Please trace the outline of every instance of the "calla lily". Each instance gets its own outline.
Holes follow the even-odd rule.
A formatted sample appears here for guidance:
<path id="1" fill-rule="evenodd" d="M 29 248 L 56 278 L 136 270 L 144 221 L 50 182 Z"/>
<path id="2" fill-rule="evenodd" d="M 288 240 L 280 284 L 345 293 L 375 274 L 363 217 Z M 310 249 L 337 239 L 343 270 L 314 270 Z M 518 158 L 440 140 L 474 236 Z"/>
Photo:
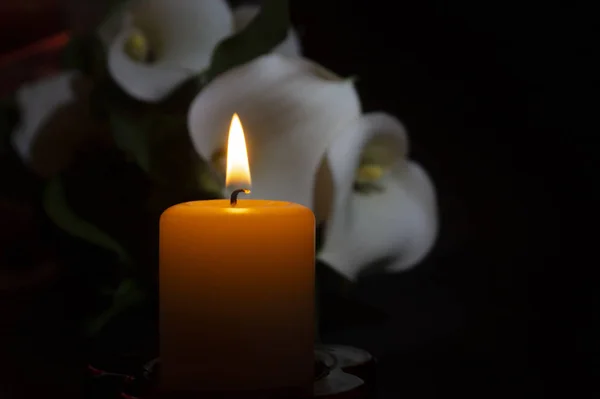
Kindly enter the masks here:
<path id="1" fill-rule="evenodd" d="M 252 198 L 291 201 L 313 208 L 316 175 L 327 149 L 334 138 L 360 117 L 360 105 L 357 93 L 351 81 L 337 77 L 318 65 L 305 59 L 285 57 L 277 54 L 269 54 L 224 73 L 206 86 L 193 102 L 189 112 L 188 121 L 191 138 L 197 152 L 207 160 L 215 161 L 220 156 L 222 161 L 230 122 L 233 114 L 238 113 L 244 128 L 252 177 Z"/>
<path id="2" fill-rule="evenodd" d="M 115 15 L 111 16 L 99 30 L 98 35 L 108 48 L 108 67 L 112 76 L 122 89 L 138 100 L 149 102 L 157 102 L 165 97 L 188 78 L 205 70 L 210 64 L 212 52 L 219 42 L 246 26 L 259 10 L 252 7 L 245 7 L 237 13 L 233 12 L 224 0 L 132 0 L 119 8 Z M 292 46 L 282 43 L 280 50 L 287 52 L 293 51 Z"/>
<path id="3" fill-rule="evenodd" d="M 51 77 L 28 83 L 22 86 L 17 90 L 16 95 L 17 102 L 20 110 L 20 123 L 13 133 L 13 145 L 23 160 L 30 161 L 33 144 L 40 130 L 48 121 L 52 116 L 56 110 L 74 100 L 75 96 L 73 89 L 73 79 L 78 75 L 74 72 L 65 72 Z"/>
<path id="4" fill-rule="evenodd" d="M 66 72 L 35 81 L 22 86 L 15 94 L 20 114 L 20 122 L 13 131 L 12 140 L 13 146 L 24 162 L 40 176 L 50 177 L 60 172 L 84 152 L 98 145 L 103 145 L 110 142 L 110 134 L 106 125 L 93 116 L 89 97 L 93 87 L 92 82 L 84 76 L 76 72 Z"/>
<path id="5" fill-rule="evenodd" d="M 356 279 L 368 266 L 380 261 L 388 261 L 387 270 L 392 271 L 406 270 L 421 261 L 433 245 L 437 232 L 437 213 L 434 187 L 426 172 L 417 164 L 407 160 L 408 142 L 406 131 L 402 124 L 391 116 L 381 113 L 366 114 L 348 131 L 338 135 L 328 148 L 327 155 L 335 187 L 334 213 L 328 223 L 324 245 L 319 258 L 350 280 Z M 376 177 L 380 189 L 368 194 L 356 192 L 355 185 L 364 158 L 369 156 L 369 152 L 378 154 L 378 167 L 384 171 Z"/>

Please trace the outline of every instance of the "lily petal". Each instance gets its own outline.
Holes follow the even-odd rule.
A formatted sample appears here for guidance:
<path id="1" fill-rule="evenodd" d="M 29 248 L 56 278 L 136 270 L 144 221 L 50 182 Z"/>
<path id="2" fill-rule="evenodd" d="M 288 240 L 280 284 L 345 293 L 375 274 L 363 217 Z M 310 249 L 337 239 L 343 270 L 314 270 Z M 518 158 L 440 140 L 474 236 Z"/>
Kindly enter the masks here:
<path id="1" fill-rule="evenodd" d="M 75 96 L 72 85 L 73 80 L 79 73 L 72 71 L 68 71 L 63 73 L 39 80 L 22 86 L 16 93 L 17 102 L 19 106 L 21 114 L 20 118 L 21 122 L 13 133 L 13 145 L 22 158 L 26 161 L 30 161 L 33 144 L 42 126 L 47 122 L 57 109 L 74 100 Z"/>
<path id="2" fill-rule="evenodd" d="M 132 3 L 123 12 L 123 24 L 127 17 L 131 19 L 129 26 L 125 26 L 112 42 L 109 49 L 108 61 L 110 73 L 118 84 L 128 93 L 139 100 L 153 102 L 161 100 L 186 79 L 196 73 L 200 72 L 209 66 L 213 50 L 220 41 L 233 33 L 233 20 L 231 12 L 224 0 L 180 0 L 176 2 L 164 0 L 144 0 Z M 156 54 L 156 60 L 152 63 L 144 63 L 133 60 L 125 51 L 125 41 L 136 31 L 141 32 L 148 37 Z"/>
<path id="3" fill-rule="evenodd" d="M 437 236 L 439 227 L 436 194 L 434 184 L 427 172 L 420 165 L 415 162 L 411 162 L 400 181 L 406 191 L 410 193 L 413 200 L 414 211 L 410 214 L 411 226 L 407 223 L 405 228 L 406 236 L 398 256 L 391 263 L 387 265 L 387 270 L 395 272 L 408 270 L 422 261 L 433 247 Z M 403 211 L 408 214 L 408 207 Z M 395 202 L 400 206 L 403 206 L 399 202 Z"/>
<path id="4" fill-rule="evenodd" d="M 130 95 L 140 101 L 153 102 L 157 102 L 164 98 L 176 88 L 180 84 L 193 75 L 195 71 L 188 70 L 170 65 L 147 64 L 135 61 L 124 51 L 126 39 L 136 30 L 131 28 L 120 33 L 114 41 L 109 50 L 108 63 L 109 70 L 116 83 L 125 91 Z"/>
<path id="5" fill-rule="evenodd" d="M 399 120 L 385 113 L 371 113 L 362 116 L 357 122 L 346 131 L 336 137 L 327 151 L 326 159 L 330 168 L 335 187 L 334 214 L 333 218 L 335 222 L 327 229 L 326 241 L 331 240 L 327 237 L 334 229 L 347 230 L 352 222 L 350 213 L 351 209 L 350 200 L 354 192 L 353 185 L 363 150 L 371 140 L 378 139 L 385 140 L 390 154 L 395 160 L 401 160 L 405 158 L 408 151 L 408 140 L 406 130 Z"/>
<path id="6" fill-rule="evenodd" d="M 171 0 L 142 0 L 132 11 L 133 23 L 142 29 L 159 36 L 160 58 L 164 58 L 166 63 L 173 62 L 184 68 L 200 71 L 208 66 L 211 59 L 212 51 L 221 40 L 233 33 L 233 20 L 231 11 L 225 0 L 179 0 L 175 2 Z"/>
<path id="7" fill-rule="evenodd" d="M 260 10 L 260 7 L 256 5 L 243 5 L 237 7 L 233 10 L 233 14 L 235 27 L 235 31 L 238 32 L 244 29 L 258 14 Z M 273 50 L 273 52 L 291 57 L 301 55 L 301 46 L 300 41 L 296 32 L 294 29 L 290 29 L 286 38 L 278 45 Z"/>
<path id="8" fill-rule="evenodd" d="M 342 393 L 351 391 L 365 384 L 364 381 L 355 375 L 344 372 L 341 368 L 336 368 L 331 371 L 328 376 L 314 383 L 314 396 L 318 397 L 323 396 L 334 396 Z"/>
<path id="9" fill-rule="evenodd" d="M 360 116 L 360 105 L 357 93 L 351 81 L 338 78 L 317 64 L 304 59 L 284 57 L 276 54 L 269 54 L 233 69 L 218 77 L 207 86 L 192 103 L 188 118 L 188 123 L 192 141 L 198 153 L 207 160 L 219 149 L 224 148 L 232 115 L 238 113 L 245 132 L 253 184 L 251 197 L 275 200 L 291 201 L 313 208 L 315 178 L 316 172 L 332 139 Z"/>
<path id="10" fill-rule="evenodd" d="M 435 193 L 431 180 L 418 164 L 404 160 L 409 146 L 405 128 L 396 118 L 382 113 L 367 114 L 349 131 L 337 137 L 328 150 L 327 156 L 336 189 L 333 215 L 327 227 L 324 246 L 318 257 L 352 281 L 370 265 L 376 262 L 391 259 L 395 262 L 390 270 L 404 270 L 414 265 L 424 257 L 433 245 L 437 232 L 437 221 Z M 363 149 L 373 139 L 388 140 L 388 148 L 396 160 L 392 173 L 381 182 L 385 187 L 383 192 L 367 195 L 358 194 L 353 191 L 353 182 Z"/>

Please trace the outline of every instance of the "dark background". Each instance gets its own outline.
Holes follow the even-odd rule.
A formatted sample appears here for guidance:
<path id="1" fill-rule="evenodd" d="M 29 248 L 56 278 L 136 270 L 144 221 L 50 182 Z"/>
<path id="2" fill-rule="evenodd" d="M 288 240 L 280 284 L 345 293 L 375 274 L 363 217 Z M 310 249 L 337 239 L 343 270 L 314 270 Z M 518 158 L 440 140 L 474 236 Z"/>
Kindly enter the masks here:
<path id="1" fill-rule="evenodd" d="M 399 275 L 364 278 L 358 285 L 358 297 L 390 315 L 376 325 L 354 326 L 341 315 L 324 326 L 326 342 L 356 345 L 372 352 L 379 360 L 378 387 L 382 398 L 437 398 L 461 395 L 488 397 L 544 397 L 557 394 L 557 387 L 567 388 L 568 395 L 588 391 L 587 378 L 597 364 L 598 345 L 591 314 L 598 311 L 593 293 L 595 280 L 587 275 L 598 265 L 592 250 L 597 232 L 588 205 L 595 203 L 595 149 L 591 140 L 598 130 L 591 116 L 596 109 L 592 90 L 597 70 L 593 64 L 598 42 L 591 10 L 570 4 L 494 1 L 339 1 L 293 0 L 293 21 L 300 33 L 306 55 L 342 75 L 356 75 L 365 111 L 382 110 L 396 115 L 407 125 L 411 140 L 411 156 L 428 170 L 437 186 L 442 226 L 437 246 L 421 267 Z M 39 0 L 35 13 L 26 7 L 31 1 L 1 4 L 0 53 L 5 53 L 69 27 L 58 1 Z"/>
<path id="2" fill-rule="evenodd" d="M 584 283 L 582 271 L 590 273 L 594 257 L 587 257 L 594 233 L 590 209 L 595 179 L 593 125 L 589 117 L 595 102 L 589 93 L 594 82 L 593 43 L 597 43 L 590 11 L 573 4 L 494 1 L 427 1 L 367 2 L 341 2 L 295 1 L 293 17 L 302 33 L 306 55 L 344 75 L 357 75 L 359 91 L 366 111 L 383 110 L 398 115 L 410 132 L 413 158 L 424 165 L 437 184 L 441 215 L 441 232 L 436 248 L 423 265 L 408 273 L 364 279 L 358 287 L 363 298 L 386 309 L 393 316 L 380 327 L 335 329 L 325 338 L 333 342 L 354 344 L 370 350 L 379 357 L 381 397 L 447 397 L 458 395 L 545 397 L 555 394 L 560 385 L 572 395 L 577 391 L 589 392 L 586 383 L 592 363 L 597 369 L 597 336 L 592 332 L 589 311 L 599 311 L 592 297 L 593 278 Z"/>

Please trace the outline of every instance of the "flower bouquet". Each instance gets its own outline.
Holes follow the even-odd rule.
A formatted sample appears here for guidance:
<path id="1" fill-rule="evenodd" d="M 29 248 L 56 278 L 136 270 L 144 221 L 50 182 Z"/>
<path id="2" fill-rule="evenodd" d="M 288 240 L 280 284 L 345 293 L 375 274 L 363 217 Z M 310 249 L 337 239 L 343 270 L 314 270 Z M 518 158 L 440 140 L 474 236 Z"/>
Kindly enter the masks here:
<path id="1" fill-rule="evenodd" d="M 354 280 L 368 272 L 399 272 L 417 265 L 429 252 L 436 238 L 438 221 L 434 186 L 423 167 L 409 159 L 409 141 L 406 129 L 396 117 L 382 112 L 364 113 L 353 78 L 341 77 L 302 55 L 300 39 L 290 23 L 288 1 L 264 0 L 260 6 L 247 4 L 233 8 L 223 0 L 134 0 L 112 2 L 100 25 L 70 36 L 62 49 L 62 69 L 23 85 L 1 101 L 0 134 L 5 174 L 1 201 L 14 207 L 20 203 L 34 204 L 40 238 L 65 273 L 77 284 L 72 300 L 86 304 L 73 313 L 86 336 L 96 339 L 113 335 L 138 337 L 153 328 L 149 309 L 155 309 L 158 265 L 158 221 L 162 212 L 172 205 L 191 200 L 224 198 L 225 146 L 230 118 L 236 112 L 244 122 L 253 179 L 251 198 L 291 201 L 312 208 L 318 222 L 317 283 L 322 301 L 332 294 L 348 297 Z M 3 261 L 3 266 L 24 263 Z M 321 321 L 329 316 L 320 312 Z"/>

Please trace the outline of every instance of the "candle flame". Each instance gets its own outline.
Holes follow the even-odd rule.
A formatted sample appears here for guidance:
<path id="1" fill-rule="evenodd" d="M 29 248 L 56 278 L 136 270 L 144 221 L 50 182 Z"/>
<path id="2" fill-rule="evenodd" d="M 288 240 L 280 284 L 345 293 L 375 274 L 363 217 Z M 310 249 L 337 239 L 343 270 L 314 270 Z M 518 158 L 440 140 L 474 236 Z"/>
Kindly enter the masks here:
<path id="1" fill-rule="evenodd" d="M 226 177 L 226 187 L 229 188 L 233 186 L 240 187 L 247 189 L 251 188 L 251 178 L 245 138 L 241 122 L 238 115 L 234 114 L 231 122 L 228 139 L 227 150 Z"/>

